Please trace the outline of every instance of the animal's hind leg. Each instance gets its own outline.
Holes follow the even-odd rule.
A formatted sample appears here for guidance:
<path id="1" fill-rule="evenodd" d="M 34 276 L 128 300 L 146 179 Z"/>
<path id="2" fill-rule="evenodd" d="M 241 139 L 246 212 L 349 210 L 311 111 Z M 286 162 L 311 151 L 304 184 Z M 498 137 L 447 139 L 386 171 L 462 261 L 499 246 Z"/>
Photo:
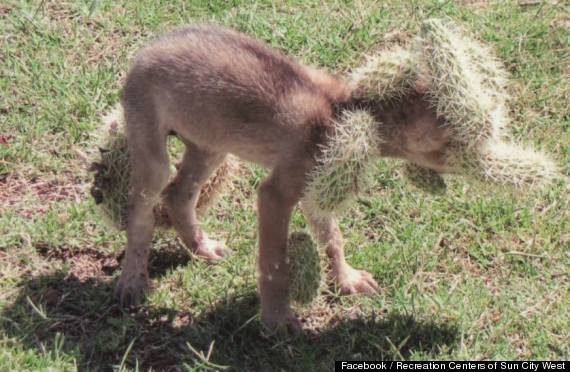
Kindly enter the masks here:
<path id="1" fill-rule="evenodd" d="M 136 113 L 126 115 L 127 123 L 127 137 L 132 173 L 131 183 L 132 187 L 129 197 L 128 221 L 127 232 L 128 242 L 121 276 L 117 285 L 116 294 L 122 304 L 127 305 L 138 305 L 149 287 L 148 264 L 148 257 L 152 241 L 154 226 L 153 208 L 160 198 L 160 194 L 168 182 L 169 172 L 169 162 L 166 144 L 166 136 L 148 116 Z"/>
<path id="2" fill-rule="evenodd" d="M 196 255 L 212 260 L 219 260 L 230 252 L 224 244 L 208 238 L 201 228 L 196 215 L 196 206 L 201 188 L 226 157 L 224 153 L 216 153 L 201 149 L 192 143 L 186 142 L 186 151 L 175 179 L 170 183 L 165 191 L 165 197 L 171 221 L 179 236 L 187 247 Z"/>

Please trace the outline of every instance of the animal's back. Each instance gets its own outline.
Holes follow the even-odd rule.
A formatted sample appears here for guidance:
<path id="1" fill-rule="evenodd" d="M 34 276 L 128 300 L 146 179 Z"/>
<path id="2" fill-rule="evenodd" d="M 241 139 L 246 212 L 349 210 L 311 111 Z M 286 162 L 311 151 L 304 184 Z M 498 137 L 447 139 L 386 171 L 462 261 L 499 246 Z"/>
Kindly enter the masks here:
<path id="1" fill-rule="evenodd" d="M 175 31 L 160 38 L 139 52 L 130 76 L 144 75 L 145 79 L 162 88 L 180 90 L 186 93 L 190 90 L 204 98 L 211 95 L 224 98 L 226 103 L 228 98 L 243 100 L 250 102 L 258 101 L 271 105 L 295 88 L 311 88 L 311 81 L 302 67 L 278 51 L 241 33 L 215 26 L 194 26 Z"/>
<path id="2" fill-rule="evenodd" d="M 156 117 L 162 132 L 173 131 L 199 146 L 216 151 L 226 151 L 252 161 L 269 165 L 277 162 L 278 154 L 295 152 L 307 142 L 307 136 L 311 138 L 315 136 L 310 127 L 328 120 L 331 114 L 331 99 L 328 94 L 332 90 L 323 88 L 323 81 L 333 86 L 342 85 L 327 74 L 301 66 L 280 52 L 263 43 L 235 31 L 213 26 L 196 26 L 179 30 L 166 35 L 152 43 L 138 54 L 127 78 L 123 93 L 123 100 L 126 110 L 145 110 Z"/>

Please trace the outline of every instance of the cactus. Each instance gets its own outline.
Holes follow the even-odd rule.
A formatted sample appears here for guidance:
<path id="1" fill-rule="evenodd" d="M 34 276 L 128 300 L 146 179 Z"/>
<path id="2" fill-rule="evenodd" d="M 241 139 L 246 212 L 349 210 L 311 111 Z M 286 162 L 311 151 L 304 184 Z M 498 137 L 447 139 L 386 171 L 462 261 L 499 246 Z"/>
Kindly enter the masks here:
<path id="1" fill-rule="evenodd" d="M 479 74 L 482 87 L 491 99 L 491 110 L 489 114 L 491 119 L 493 134 L 495 138 L 508 138 L 509 134 L 507 128 L 510 121 L 507 105 L 511 98 L 507 92 L 508 78 L 509 75 L 491 49 L 470 36 L 468 32 L 462 29 L 457 25 L 447 21 L 446 25 L 450 31 L 458 35 L 462 35 L 462 43 L 472 63 L 474 71 Z"/>
<path id="2" fill-rule="evenodd" d="M 320 155 L 317 160 L 318 164 L 309 176 L 309 181 L 306 187 L 303 202 L 318 216 L 335 214 L 346 208 L 359 191 L 366 187 L 369 183 L 369 170 L 371 162 L 377 155 L 378 143 L 378 135 L 375 128 L 376 124 L 374 119 L 368 112 L 357 110 L 343 112 L 339 121 L 335 123 L 334 132 L 323 147 Z"/>
<path id="3" fill-rule="evenodd" d="M 431 19 L 423 22 L 422 33 L 423 41 L 419 44 L 431 80 L 428 94 L 439 114 L 444 117 L 453 131 L 453 135 L 447 153 L 447 161 L 451 171 L 482 181 L 512 186 L 518 188 L 539 186 L 547 183 L 558 174 L 554 164 L 547 156 L 529 148 L 525 149 L 509 142 L 508 126 L 510 122 L 507 105 L 510 98 L 506 92 L 507 74 L 489 48 L 482 45 L 465 31 L 449 21 Z"/>
<path id="4" fill-rule="evenodd" d="M 91 164 L 91 170 L 95 172 L 91 192 L 105 221 L 111 226 L 124 231 L 127 226 L 128 199 L 130 188 L 130 179 L 131 175 L 127 140 L 124 130 L 124 121 L 122 107 L 118 104 L 111 112 L 103 117 L 103 124 L 100 136 L 100 156 Z M 197 204 L 197 214 L 203 214 L 208 207 L 212 205 L 220 194 L 231 186 L 233 178 L 239 169 L 239 165 L 234 158 L 228 157 L 225 161 L 202 187 Z M 154 209 L 155 224 L 160 227 L 167 228 L 172 226 L 164 203 L 160 199 Z M 170 155 L 175 158 L 180 158 L 180 151 L 170 148 Z"/>
<path id="5" fill-rule="evenodd" d="M 400 98 L 413 87 L 417 77 L 417 68 L 415 55 L 410 50 L 406 50 L 399 46 L 395 46 L 390 49 L 386 50 L 379 54 L 368 58 L 367 63 L 353 71 L 350 77 L 352 84 L 356 87 L 355 92 L 355 97 L 372 99 L 377 100 L 390 100 Z"/>
<path id="6" fill-rule="evenodd" d="M 422 46 L 425 60 L 430 72 L 431 81 L 429 93 L 439 115 L 445 117 L 454 131 L 454 140 L 466 147 L 474 146 L 494 135 L 494 111 L 495 107 L 494 94 L 488 93 L 494 89 L 489 89 L 490 85 L 486 85 L 484 77 L 470 54 L 474 43 L 465 44 L 465 37 L 456 28 L 447 26 L 445 22 L 437 19 L 432 19 L 424 22 L 422 29 L 422 35 L 425 41 Z M 478 59 L 483 58 L 478 54 Z"/>
<path id="7" fill-rule="evenodd" d="M 110 225 L 120 230 L 126 229 L 127 224 L 128 196 L 130 188 L 130 167 L 127 140 L 123 128 L 123 116 L 122 109 L 119 105 L 103 118 L 103 127 L 99 144 L 100 157 L 92 163 L 91 170 L 95 172 L 91 192 L 105 221 Z"/>
<path id="8" fill-rule="evenodd" d="M 197 215 L 203 215 L 207 209 L 215 203 L 223 193 L 227 192 L 231 189 L 234 179 L 240 170 L 240 165 L 237 159 L 232 156 L 228 156 L 222 164 L 217 168 L 215 172 L 201 188 L 199 197 L 196 206 Z"/>
<path id="9" fill-rule="evenodd" d="M 289 235 L 288 244 L 287 258 L 289 265 L 289 295 L 291 300 L 301 305 L 306 305 L 310 304 L 324 286 L 324 276 L 321 269 L 321 258 L 319 252 L 310 235 L 302 232 L 295 232 Z"/>
<path id="10" fill-rule="evenodd" d="M 476 181 L 514 187 L 520 189 L 538 187 L 554 179 L 558 173 L 555 164 L 545 155 L 532 149 L 526 149 L 518 145 L 501 141 L 490 140 L 481 145 L 476 152 L 465 152 L 457 151 L 450 162 L 457 162 L 465 174 Z"/>

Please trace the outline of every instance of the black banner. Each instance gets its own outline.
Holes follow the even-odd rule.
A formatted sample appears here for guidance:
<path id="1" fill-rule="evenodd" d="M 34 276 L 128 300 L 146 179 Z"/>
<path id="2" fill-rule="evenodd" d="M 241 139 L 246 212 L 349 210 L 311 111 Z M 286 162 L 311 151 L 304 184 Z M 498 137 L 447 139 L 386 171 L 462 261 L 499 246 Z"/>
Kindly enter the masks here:
<path id="1" fill-rule="evenodd" d="M 487 362 L 455 361 L 438 362 L 434 361 L 424 362 L 398 361 L 335 361 L 335 371 L 351 371 L 366 370 L 377 371 L 384 370 L 407 371 L 433 370 L 452 371 L 526 371 L 530 372 L 549 371 L 568 371 L 569 362 L 539 361 L 491 361 Z"/>

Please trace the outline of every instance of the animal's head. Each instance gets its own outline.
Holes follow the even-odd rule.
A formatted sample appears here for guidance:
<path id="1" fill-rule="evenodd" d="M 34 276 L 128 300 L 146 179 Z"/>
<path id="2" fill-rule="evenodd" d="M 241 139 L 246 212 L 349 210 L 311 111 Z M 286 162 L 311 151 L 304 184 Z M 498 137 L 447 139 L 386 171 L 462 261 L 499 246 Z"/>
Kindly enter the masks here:
<path id="1" fill-rule="evenodd" d="M 406 174 L 416 184 L 431 191 L 440 191 L 446 187 L 440 173 L 461 174 L 482 181 L 521 187 L 545 184 L 557 174 L 555 164 L 541 153 L 515 145 L 509 141 L 506 129 L 509 119 L 506 107 L 505 73 L 488 50 L 453 24 L 439 20 L 429 20 L 424 23 L 421 36 L 409 47 L 395 47 L 384 51 L 369 59 L 365 65 L 355 70 L 351 76 L 352 98 L 348 106 L 339 116 L 334 132 L 325 146 L 305 191 L 304 201 L 318 214 L 326 215 L 340 211 L 366 184 L 368 166 L 377 155 L 408 159 Z"/>
<path id="2" fill-rule="evenodd" d="M 406 159 L 413 165 L 407 175 L 414 177 L 423 177 L 437 173 L 453 173 L 467 175 L 483 181 L 522 187 L 539 185 L 549 181 L 557 174 L 555 164 L 541 153 L 511 143 L 506 128 L 509 122 L 507 105 L 506 74 L 491 52 L 464 31 L 449 21 L 433 19 L 424 22 L 421 35 L 408 47 L 394 47 L 384 51 L 369 59 L 365 65 L 355 70 L 351 76 L 354 89 L 354 99 L 367 110 L 377 123 L 381 155 Z"/>
<path id="3" fill-rule="evenodd" d="M 372 102 L 365 104 L 377 124 L 377 131 L 380 156 L 405 159 L 419 166 L 434 170 L 439 173 L 445 173 L 449 171 L 447 163 L 447 150 L 451 141 L 452 132 L 443 118 L 438 116 L 436 110 L 432 107 L 425 94 L 414 90 L 399 100 Z"/>

